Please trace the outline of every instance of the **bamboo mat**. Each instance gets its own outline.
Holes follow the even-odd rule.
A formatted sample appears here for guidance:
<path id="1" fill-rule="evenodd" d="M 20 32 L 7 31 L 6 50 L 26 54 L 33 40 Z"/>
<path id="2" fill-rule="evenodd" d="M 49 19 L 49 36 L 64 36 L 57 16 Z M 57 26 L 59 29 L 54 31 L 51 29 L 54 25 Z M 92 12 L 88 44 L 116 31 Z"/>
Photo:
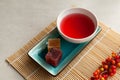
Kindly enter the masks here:
<path id="1" fill-rule="evenodd" d="M 8 63 L 15 69 L 27 80 L 60 80 L 58 79 L 65 80 L 89 80 L 92 75 L 93 72 L 100 66 L 102 61 L 109 56 L 110 56 L 112 51 L 118 51 L 118 50 L 120 46 L 120 35 L 112 30 L 108 27 L 103 24 L 104 23 L 99 23 L 99 25 L 102 29 L 102 31 L 86 46 L 79 55 L 76 56 L 70 63 L 70 64 L 63 69 L 57 76 L 53 76 L 51 75 L 45 70 L 30 58 L 28 55 L 29 50 L 32 48 L 40 41 L 51 31 L 55 28 L 56 24 L 56 22 L 53 22 L 41 32 L 32 39 L 20 49 L 12 55 L 11 56 L 7 58 Z M 120 80 L 120 69 L 118 69 L 116 75 L 113 75 L 115 76 L 109 78 L 109 80 Z"/>

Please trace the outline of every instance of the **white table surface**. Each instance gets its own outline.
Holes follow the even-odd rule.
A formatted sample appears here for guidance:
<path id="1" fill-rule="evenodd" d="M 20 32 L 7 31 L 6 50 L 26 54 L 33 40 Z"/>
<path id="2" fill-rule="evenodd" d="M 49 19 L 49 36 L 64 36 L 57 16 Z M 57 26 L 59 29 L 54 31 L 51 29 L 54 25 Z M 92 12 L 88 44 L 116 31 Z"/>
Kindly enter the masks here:
<path id="1" fill-rule="evenodd" d="M 25 44 L 48 25 L 54 20 L 55 20 L 59 13 L 64 9 L 72 7 L 79 7 L 86 8 L 93 12 L 98 17 L 99 21 L 101 21 L 112 28 L 113 29 L 118 32 L 120 32 L 120 0 L 0 0 L 0 80 L 24 80 L 24 78 L 15 71 L 5 60 L 6 58 L 15 52 Z"/>

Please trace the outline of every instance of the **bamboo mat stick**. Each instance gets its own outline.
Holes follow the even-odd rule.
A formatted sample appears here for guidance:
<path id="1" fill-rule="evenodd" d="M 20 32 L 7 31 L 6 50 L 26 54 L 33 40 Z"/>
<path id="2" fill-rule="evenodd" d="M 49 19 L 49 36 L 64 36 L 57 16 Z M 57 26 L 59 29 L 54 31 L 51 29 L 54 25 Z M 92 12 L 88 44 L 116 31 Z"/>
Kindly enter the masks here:
<path id="1" fill-rule="evenodd" d="M 39 42 L 54 29 L 55 29 L 56 25 L 56 22 L 54 21 L 47 27 L 37 35 L 21 48 L 16 52 L 10 56 L 6 59 L 9 64 L 16 70 L 27 80 L 62 80 L 74 80 L 72 79 L 81 80 L 89 80 L 89 79 L 92 75 L 92 74 L 97 67 L 100 66 L 102 60 L 103 61 L 106 57 L 110 56 L 112 50 L 113 51 L 117 51 L 119 49 L 120 45 L 119 46 L 120 40 L 120 35 L 112 30 L 108 27 L 103 24 L 104 23 L 99 22 L 99 26 L 103 29 L 102 30 L 86 47 L 70 62 L 70 64 L 63 69 L 57 76 L 53 76 L 51 75 L 35 62 L 28 56 L 29 49 L 30 50 Z M 117 73 L 114 77 L 110 77 L 109 80 L 119 80 L 120 75 L 120 71 L 118 68 Z"/>

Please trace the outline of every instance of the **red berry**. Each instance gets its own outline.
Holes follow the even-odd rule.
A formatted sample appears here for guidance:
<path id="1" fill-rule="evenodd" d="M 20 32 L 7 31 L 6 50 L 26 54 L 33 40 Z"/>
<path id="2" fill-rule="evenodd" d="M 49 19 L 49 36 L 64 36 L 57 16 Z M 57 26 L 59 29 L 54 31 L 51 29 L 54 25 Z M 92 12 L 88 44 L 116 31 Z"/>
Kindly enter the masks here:
<path id="1" fill-rule="evenodd" d="M 111 72 L 109 75 L 112 76 L 115 74 Z"/>
<path id="2" fill-rule="evenodd" d="M 112 57 L 115 57 L 116 55 L 116 53 L 114 52 L 112 52 Z"/>
<path id="3" fill-rule="evenodd" d="M 116 63 L 115 60 L 113 60 L 110 62 L 114 65 Z"/>
<path id="4" fill-rule="evenodd" d="M 106 80 L 108 78 L 108 74 L 104 74 L 103 76 Z"/>
<path id="5" fill-rule="evenodd" d="M 108 69 L 108 65 L 103 65 L 104 69 Z"/>
<path id="6" fill-rule="evenodd" d="M 95 71 L 93 74 L 95 76 L 99 74 Z"/>
<path id="7" fill-rule="evenodd" d="M 100 70 L 98 69 L 96 71 L 98 75 L 100 72 Z"/>
<path id="8" fill-rule="evenodd" d="M 91 76 L 91 80 L 94 80 L 96 78 L 92 77 Z"/>
<path id="9" fill-rule="evenodd" d="M 109 73 L 113 72 L 112 71 L 111 67 L 109 70 Z"/>
<path id="10" fill-rule="evenodd" d="M 118 59 L 119 59 L 119 55 L 116 55 L 115 58 Z"/>
<path id="11" fill-rule="evenodd" d="M 116 63 L 119 63 L 120 61 L 120 59 L 116 59 Z"/>
<path id="12" fill-rule="evenodd" d="M 99 76 L 99 78 L 102 78 L 103 77 L 101 73 Z"/>
<path id="13" fill-rule="evenodd" d="M 120 67 L 120 62 L 116 64 L 118 65 L 116 66 Z"/>
<path id="14" fill-rule="evenodd" d="M 106 61 L 102 61 L 102 65 L 104 65 L 108 63 Z"/>
<path id="15" fill-rule="evenodd" d="M 95 79 L 99 79 L 99 75 L 93 76 L 95 77 Z"/>
<path id="16" fill-rule="evenodd" d="M 113 58 L 109 57 L 106 59 L 106 62 L 110 62 L 112 59 Z"/>
<path id="17" fill-rule="evenodd" d="M 111 65 L 111 69 L 116 69 L 116 66 L 115 65 Z"/>
<path id="18" fill-rule="evenodd" d="M 114 73 L 116 73 L 116 69 L 112 69 L 112 73 L 116 74 Z"/>

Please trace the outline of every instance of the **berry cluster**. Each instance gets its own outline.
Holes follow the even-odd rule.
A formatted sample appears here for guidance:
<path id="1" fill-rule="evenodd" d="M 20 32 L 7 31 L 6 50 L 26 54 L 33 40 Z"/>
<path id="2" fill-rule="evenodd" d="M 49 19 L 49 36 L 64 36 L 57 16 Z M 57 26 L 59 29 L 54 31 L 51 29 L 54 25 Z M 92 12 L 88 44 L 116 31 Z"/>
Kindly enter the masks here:
<path id="1" fill-rule="evenodd" d="M 91 76 L 91 80 L 107 80 L 108 76 L 113 76 L 116 72 L 116 68 L 120 68 L 120 53 L 118 53 L 112 52 L 112 57 L 108 57 L 105 61 L 103 61 L 101 66 L 94 72 L 92 78 Z"/>

